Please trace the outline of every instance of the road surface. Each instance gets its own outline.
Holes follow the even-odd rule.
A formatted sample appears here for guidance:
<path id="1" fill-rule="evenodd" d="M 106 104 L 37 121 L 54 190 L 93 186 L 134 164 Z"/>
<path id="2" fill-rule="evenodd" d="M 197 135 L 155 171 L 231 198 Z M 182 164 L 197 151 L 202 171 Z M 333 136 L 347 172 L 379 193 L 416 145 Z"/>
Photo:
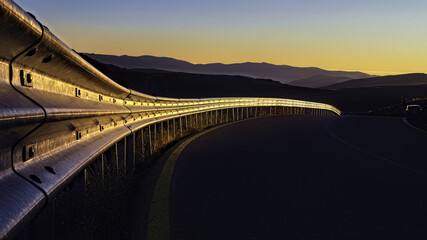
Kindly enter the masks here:
<path id="1" fill-rule="evenodd" d="M 427 134 L 410 127 L 399 118 L 357 117 L 281 116 L 244 121 L 219 128 L 200 136 L 186 146 L 177 157 L 168 193 L 169 205 L 167 220 L 170 226 L 155 226 L 148 224 L 150 229 L 157 228 L 163 231 L 170 229 L 169 236 L 173 239 L 317 239 L 427 239 Z M 154 192 L 154 203 L 159 198 Z M 155 239 L 152 234 L 148 239 Z"/>

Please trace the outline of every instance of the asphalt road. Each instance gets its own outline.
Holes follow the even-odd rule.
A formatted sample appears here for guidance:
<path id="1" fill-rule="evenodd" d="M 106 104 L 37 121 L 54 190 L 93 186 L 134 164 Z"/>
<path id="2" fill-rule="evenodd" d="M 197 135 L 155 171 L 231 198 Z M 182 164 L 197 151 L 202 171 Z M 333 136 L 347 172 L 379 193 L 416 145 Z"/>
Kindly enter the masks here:
<path id="1" fill-rule="evenodd" d="M 169 203 L 170 233 L 172 239 L 305 239 L 377 239 L 427 239 L 427 134 L 410 127 L 399 118 L 296 116 L 280 116 L 256 119 L 230 125 L 217 129 L 199 137 L 187 146 L 177 159 L 170 189 Z"/>

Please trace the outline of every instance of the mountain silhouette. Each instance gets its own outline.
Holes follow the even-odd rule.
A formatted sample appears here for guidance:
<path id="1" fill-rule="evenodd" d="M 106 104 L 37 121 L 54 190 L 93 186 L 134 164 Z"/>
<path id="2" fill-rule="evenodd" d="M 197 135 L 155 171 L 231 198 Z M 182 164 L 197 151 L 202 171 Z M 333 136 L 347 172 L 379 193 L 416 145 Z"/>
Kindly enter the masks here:
<path id="1" fill-rule="evenodd" d="M 181 72 L 203 74 L 230 75 L 236 75 L 249 77 L 253 78 L 270 79 L 278 81 L 282 83 L 292 83 L 297 86 L 309 87 L 326 86 L 340 81 L 346 79 L 355 79 L 372 77 L 371 75 L 360 72 L 330 71 L 313 67 L 302 68 L 285 65 L 275 65 L 267 63 L 254 63 L 250 62 L 230 64 L 215 63 L 209 64 L 194 64 L 184 61 L 165 57 L 143 56 L 136 57 L 124 55 L 120 56 L 86 53 L 84 54 L 102 63 L 111 64 L 124 68 L 131 69 L 156 69 L 177 72 Z M 319 84 L 315 81 L 317 76 L 322 76 L 319 81 L 329 79 L 327 84 Z M 302 84 L 296 83 L 300 80 L 304 80 Z M 312 78 L 309 82 L 306 80 Z"/>
<path id="2" fill-rule="evenodd" d="M 345 82 L 334 84 L 324 87 L 327 89 L 334 89 L 357 88 L 377 87 L 396 86 L 410 86 L 427 85 L 427 75 L 422 73 L 415 73 L 411 74 L 396 75 L 379 77 L 359 79 L 350 80 Z"/>
<path id="3" fill-rule="evenodd" d="M 267 79 L 257 79 L 240 76 L 195 74 L 151 69 L 126 69 L 110 64 L 102 63 L 87 56 L 81 53 L 82 57 L 99 70 L 118 83 L 128 88 L 144 93 L 156 96 L 183 98 L 233 97 L 271 97 L 288 98 L 320 102 L 331 104 L 337 107 L 344 112 L 357 113 L 370 111 L 384 108 L 391 105 L 400 106 L 402 98 L 426 97 L 427 89 L 427 85 L 419 86 L 389 86 L 383 87 L 349 88 L 335 90 L 331 90 L 319 88 L 307 88 L 288 85 L 275 81 Z M 405 109 L 397 109 L 397 114 L 402 114 Z"/>
<path id="4" fill-rule="evenodd" d="M 321 75 L 317 75 L 308 78 L 292 81 L 288 83 L 289 85 L 314 88 L 319 88 L 324 87 L 335 84 L 345 82 L 351 80 L 351 78 L 345 77 L 334 77 Z"/>

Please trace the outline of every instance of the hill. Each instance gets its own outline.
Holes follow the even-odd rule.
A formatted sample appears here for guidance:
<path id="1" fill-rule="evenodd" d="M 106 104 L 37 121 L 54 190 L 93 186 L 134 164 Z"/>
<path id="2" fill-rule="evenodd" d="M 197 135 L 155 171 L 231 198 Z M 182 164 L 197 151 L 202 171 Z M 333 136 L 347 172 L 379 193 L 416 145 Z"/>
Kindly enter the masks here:
<path id="1" fill-rule="evenodd" d="M 420 73 L 414 73 L 412 74 L 397 75 L 389 76 L 377 77 L 351 80 L 344 82 L 330 85 L 325 87 L 327 89 L 334 89 L 355 88 L 359 88 L 392 86 L 408 86 L 427 85 L 427 75 Z"/>
<path id="2" fill-rule="evenodd" d="M 126 69 L 110 64 L 104 64 L 87 56 L 82 54 L 82 57 L 106 75 L 123 86 L 144 93 L 156 96 L 161 96 L 179 98 L 197 98 L 220 97 L 278 97 L 317 101 L 322 102 L 328 101 L 327 97 L 331 91 L 323 89 L 313 89 L 291 86 L 275 81 L 268 79 L 256 79 L 242 76 L 195 74 L 189 73 L 175 72 L 153 69 Z"/>
<path id="3" fill-rule="evenodd" d="M 112 64 L 121 67 L 131 69 L 154 69 L 170 71 L 202 74 L 229 75 L 236 75 L 254 78 L 271 79 L 284 83 L 310 78 L 316 76 L 322 76 L 334 78 L 340 78 L 355 79 L 371 77 L 373 76 L 360 72 L 330 71 L 313 67 L 306 68 L 294 67 L 286 65 L 275 65 L 267 63 L 253 63 L 249 62 L 245 63 L 225 64 L 220 63 L 204 64 L 194 64 L 184 61 L 171 58 L 148 56 L 141 56 L 137 57 L 124 55 L 121 56 L 86 53 L 84 54 L 100 62 L 107 64 Z M 299 86 L 312 87 L 300 83 Z"/>
<path id="4" fill-rule="evenodd" d="M 288 83 L 289 85 L 306 87 L 315 88 L 319 88 L 328 86 L 334 84 L 340 83 L 351 80 L 351 78 L 345 77 L 333 77 L 320 75 L 316 75 L 308 78 L 292 81 Z"/>
<path id="5" fill-rule="evenodd" d="M 337 107 L 345 113 L 360 114 L 399 115 L 403 113 L 399 107 L 405 104 L 402 99 L 412 99 L 416 97 L 427 97 L 427 85 L 419 86 L 402 86 L 353 88 L 333 90 L 298 87 L 288 85 L 275 81 L 267 79 L 257 79 L 239 76 L 196 74 L 173 72 L 151 69 L 126 69 L 109 64 L 105 64 L 95 60 L 85 55 L 81 56 L 109 77 L 124 86 L 140 92 L 156 96 L 183 98 L 231 97 L 271 97 L 288 98 L 320 102 L 331 104 Z M 389 111 L 384 113 L 378 110 L 384 109 L 391 106 L 397 106 L 399 113 Z"/>

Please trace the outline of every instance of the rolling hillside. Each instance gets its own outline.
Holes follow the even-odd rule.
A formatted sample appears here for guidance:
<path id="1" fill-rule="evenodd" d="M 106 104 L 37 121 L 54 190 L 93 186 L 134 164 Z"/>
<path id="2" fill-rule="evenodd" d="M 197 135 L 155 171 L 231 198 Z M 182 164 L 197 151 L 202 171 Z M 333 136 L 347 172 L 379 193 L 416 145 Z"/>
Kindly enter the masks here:
<path id="1" fill-rule="evenodd" d="M 390 106 L 402 106 L 402 99 L 409 99 L 417 97 L 427 97 L 427 85 L 417 86 L 402 86 L 353 88 L 333 90 L 298 87 L 288 85 L 275 81 L 267 79 L 257 79 L 239 76 L 196 74 L 172 72 L 152 69 L 126 69 L 109 64 L 105 64 L 95 60 L 85 55 L 81 56 L 102 72 L 123 86 L 145 93 L 156 96 L 183 98 L 231 97 L 273 97 L 288 98 L 312 101 L 322 102 L 334 105 L 345 113 L 358 114 L 362 114 L 371 113 L 385 115 L 392 115 L 401 114 L 404 112 L 390 112 L 382 113 L 377 110 L 386 108 Z"/>
<path id="2" fill-rule="evenodd" d="M 125 55 L 121 56 L 94 54 L 84 53 L 88 56 L 100 62 L 107 64 L 112 64 L 121 67 L 131 69 L 154 69 L 170 71 L 202 74 L 227 75 L 236 75 L 254 78 L 271 79 L 284 83 L 293 82 L 293 85 L 308 87 L 313 87 L 319 83 L 311 81 L 305 81 L 305 85 L 295 83 L 299 80 L 312 78 L 318 76 L 322 76 L 322 78 L 339 79 L 354 79 L 371 77 L 372 76 L 361 72 L 329 71 L 323 69 L 311 67 L 307 68 L 302 68 L 283 65 L 275 65 L 267 63 L 253 63 L 249 62 L 245 63 L 227 64 L 216 63 L 208 64 L 194 64 L 185 61 L 162 57 L 144 56 L 134 57 Z M 327 84 L 336 83 L 333 81 Z"/>
<path id="3" fill-rule="evenodd" d="M 357 79 L 351 80 L 344 82 L 335 84 L 325 87 L 327 89 L 335 89 L 356 88 L 379 87 L 390 86 L 388 87 L 395 86 L 410 86 L 427 85 L 427 75 L 420 73 L 415 73 L 413 74 L 396 75 L 390 76 L 378 77 L 361 79 Z"/>

